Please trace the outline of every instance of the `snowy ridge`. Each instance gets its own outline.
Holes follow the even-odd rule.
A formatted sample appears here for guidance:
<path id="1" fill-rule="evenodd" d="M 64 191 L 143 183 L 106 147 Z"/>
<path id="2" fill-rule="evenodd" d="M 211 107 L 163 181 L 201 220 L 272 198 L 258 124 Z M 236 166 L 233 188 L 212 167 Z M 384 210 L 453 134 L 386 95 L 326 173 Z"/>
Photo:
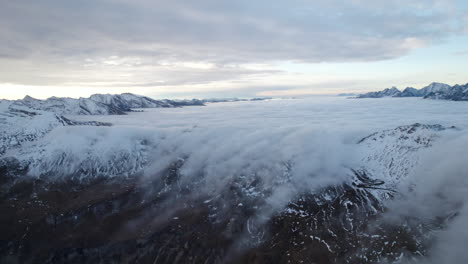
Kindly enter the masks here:
<path id="1" fill-rule="evenodd" d="M 67 206 L 63 213 L 47 216 L 46 227 L 51 228 L 57 225 L 76 226 L 86 220 L 116 216 L 123 220 L 136 209 L 141 210 L 134 220 L 146 229 L 148 236 L 138 238 L 140 252 L 156 252 L 173 264 L 174 252 L 186 252 L 182 248 L 198 250 L 199 243 L 189 243 L 178 236 L 190 231 L 174 232 L 173 227 L 181 228 L 187 224 L 191 231 L 196 224 L 201 237 L 227 236 L 246 248 L 263 252 L 277 252 L 305 263 L 312 256 L 304 253 L 304 247 L 317 252 L 336 263 L 378 263 L 386 259 L 394 260 L 396 264 L 403 248 L 410 244 L 412 253 L 425 254 L 424 242 L 430 234 L 420 226 L 425 222 L 390 224 L 379 219 L 385 211 L 388 199 L 398 190 L 400 184 L 418 163 L 418 154 L 430 147 L 435 140 L 451 129 L 438 125 L 413 124 L 371 134 L 355 144 L 362 155 L 361 168 L 350 168 L 348 177 L 335 182 L 328 182 L 315 188 L 301 187 L 306 183 L 296 178 L 294 161 L 266 165 L 275 167 L 279 170 L 265 168 L 249 173 L 217 174 L 215 179 L 208 176 L 205 170 L 187 171 L 184 166 L 191 162 L 189 157 L 168 160 L 170 165 L 157 173 L 151 166 L 168 154 L 162 143 L 164 135 L 155 135 L 155 131 L 145 131 L 116 126 L 110 127 L 62 126 L 52 130 L 34 144 L 28 144 L 8 152 L 8 156 L 0 161 L 0 171 L 6 168 L 12 173 L 6 173 L 14 186 L 16 176 L 44 184 L 45 193 L 51 192 L 48 183 L 57 184 L 78 190 L 92 188 L 81 200 L 110 188 L 107 197 L 87 202 L 71 211 Z M 117 249 L 104 246 L 92 251 L 86 251 L 86 256 L 92 259 L 111 255 L 136 245 L 123 242 Z M 135 189 L 125 183 L 143 181 L 142 185 Z M 155 244 L 160 240 L 161 235 L 169 236 L 164 245 Z M 226 251 L 209 253 L 222 258 Z M 152 227 L 155 219 L 164 225 Z M 67 252 L 78 252 L 82 249 L 68 248 Z M 77 194 L 67 204 L 74 205 Z M 437 226 L 429 226 L 430 230 L 437 230 Z M 151 175 L 144 175 L 149 167 Z M 220 180 L 219 185 L 212 180 Z M 25 197 L 36 197 L 32 194 Z"/>
<path id="2" fill-rule="evenodd" d="M 136 139 L 131 140 L 127 142 L 113 143 L 106 142 L 105 137 L 109 135 L 103 131 L 96 137 L 94 133 L 89 131 L 85 128 L 79 130 L 87 136 L 74 139 L 75 148 L 63 148 L 62 145 L 67 143 L 67 137 L 56 137 L 58 133 L 72 133 L 77 132 L 65 127 L 60 130 L 53 131 L 44 138 L 44 142 L 36 145 L 31 149 L 27 148 L 18 152 L 21 157 L 22 164 L 28 164 L 29 169 L 28 174 L 35 177 L 51 177 L 56 178 L 61 175 L 64 177 L 86 181 L 98 177 L 104 177 L 109 178 L 118 176 L 124 177 L 134 176 L 142 171 L 147 163 L 147 155 L 148 145 L 147 141 Z M 55 142 L 51 144 L 46 142 L 55 137 Z"/>
<path id="3" fill-rule="evenodd" d="M 0 139 L 0 155 L 3 155 L 10 148 L 18 147 L 26 142 L 33 142 L 43 137 L 53 129 L 58 126 L 110 126 L 111 123 L 90 121 L 81 122 L 68 119 L 63 115 L 122 115 L 130 111 L 134 108 L 179 107 L 193 105 L 203 105 L 203 102 L 198 100 L 182 100 L 178 101 L 168 100 L 154 100 L 147 97 L 127 93 L 119 95 L 108 95 L 97 94 L 93 95 L 89 98 L 78 98 L 80 99 L 52 97 L 45 100 L 40 100 L 27 96 L 23 99 L 14 101 L 6 100 L 0 100 L 0 122 L 1 126 L 0 130 L 1 134 Z"/>
<path id="4" fill-rule="evenodd" d="M 133 108 L 142 108 L 177 107 L 197 105 L 203 105 L 203 102 L 199 100 L 155 100 L 148 97 L 127 93 L 118 95 L 104 94 L 95 94 L 88 98 L 78 98 L 80 99 L 69 98 L 51 97 L 45 100 L 40 100 L 27 96 L 23 99 L 12 102 L 14 105 L 26 107 L 35 110 L 50 112 L 52 112 L 58 115 L 123 115 L 127 112 L 131 112 Z"/>
<path id="5" fill-rule="evenodd" d="M 40 135 L 44 138 L 34 144 L 8 154 L 29 165 L 29 175 L 35 177 L 52 176 L 88 178 L 101 177 L 128 177 L 143 173 L 147 167 L 148 161 L 160 159 L 158 156 L 149 156 L 155 149 L 160 139 L 156 134 L 143 131 L 128 131 L 124 128 L 106 127 L 110 124 L 94 122 L 86 125 L 101 126 L 92 129 L 84 127 L 68 127 L 81 124 L 67 119 L 54 117 L 54 123 Z M 356 186 L 375 190 L 378 195 L 388 199 L 389 190 L 394 191 L 418 163 L 418 153 L 427 148 L 445 131 L 453 128 L 446 128 L 440 125 L 431 125 L 413 124 L 375 133 L 360 140 L 356 146 L 361 156 L 361 167 L 351 168 L 349 182 Z M 233 181 L 245 197 L 257 198 L 273 191 L 278 187 L 291 185 L 291 173 L 294 165 L 285 160 L 282 164 L 271 164 L 272 168 L 284 171 L 271 179 L 269 183 L 265 185 L 262 178 L 255 175 L 241 175 Z M 67 126 L 50 132 L 50 130 L 58 125 Z M 70 138 L 74 138 L 73 143 L 69 142 Z M 36 136 L 34 140 L 40 137 Z"/>
<path id="6" fill-rule="evenodd" d="M 23 104 L 19 104 L 12 101 L 4 100 L 0 102 L 0 156 L 4 154 L 8 149 L 19 147 L 24 143 L 36 141 L 50 132 L 55 128 L 59 126 L 75 126 L 79 125 L 90 126 L 110 126 L 110 123 L 98 122 L 91 121 L 85 122 L 73 121 L 55 113 L 41 110 L 37 110 L 30 108 Z"/>
<path id="7" fill-rule="evenodd" d="M 1 108 L 0 115 L 0 155 L 4 154 L 6 150 L 15 147 L 17 147 L 26 142 L 34 141 L 42 137 L 56 127 L 62 124 L 54 113 L 39 111 L 35 111 L 28 108 L 15 105 L 8 101 L 4 101 L 0 103 Z"/>
<path id="8" fill-rule="evenodd" d="M 436 90 L 431 92 L 427 94 L 424 98 L 435 99 L 451 100 L 456 101 L 468 101 L 468 84 L 464 84 L 466 85 L 456 85 L 450 88 L 451 89 L 441 90 Z"/>
<path id="9" fill-rule="evenodd" d="M 401 93 L 400 92 L 396 87 L 391 87 L 393 88 L 387 88 L 381 91 L 374 92 L 370 92 L 368 93 L 359 95 L 358 98 L 374 98 L 391 97 L 396 96 Z"/>
<path id="10" fill-rule="evenodd" d="M 74 99 L 72 98 L 64 98 L 52 97 L 45 100 L 41 100 L 26 96 L 24 99 L 15 101 L 14 103 L 15 105 L 24 106 L 35 110 L 39 110 L 43 111 L 52 112 L 59 115 L 103 115 L 120 114 L 124 114 L 127 109 L 123 109 L 115 106 L 106 104 L 85 98 Z"/>
<path id="11" fill-rule="evenodd" d="M 376 92 L 371 92 L 359 95 L 355 98 L 371 98 L 394 97 L 422 97 L 425 99 L 439 99 L 459 101 L 463 101 L 468 100 L 468 93 L 467 91 L 468 85 L 457 85 L 451 86 L 447 84 L 439 83 L 434 82 L 427 86 L 418 90 L 409 86 L 402 91 L 398 90 L 396 87 L 388 88 L 384 90 Z"/>
<path id="12" fill-rule="evenodd" d="M 421 89 L 420 91 L 422 94 L 422 96 L 427 96 L 428 94 L 435 93 L 443 93 L 448 92 L 452 88 L 451 86 L 447 84 L 434 82 L 427 86 Z"/>
<path id="13" fill-rule="evenodd" d="M 174 107 L 196 105 L 203 105 L 203 102 L 195 99 L 191 100 L 155 100 L 148 97 L 142 96 L 137 95 L 129 93 L 124 93 L 119 95 L 101 94 L 96 94 L 92 95 L 89 99 L 93 101 L 103 103 L 115 107 L 124 111 L 129 111 L 133 108 L 149 108 L 170 107 Z"/>
<path id="14" fill-rule="evenodd" d="M 447 128 L 440 125 L 428 125 L 416 123 L 411 125 L 401 126 L 394 129 L 377 132 L 362 139 L 358 142 L 362 155 L 362 166 L 355 172 L 362 183 L 363 176 L 365 181 L 372 181 L 372 184 L 367 183 L 367 187 L 374 188 L 381 197 L 388 198 L 389 192 L 380 190 L 387 190 L 396 191 L 401 183 L 413 170 L 418 164 L 421 152 L 430 147 L 434 141 L 444 133 L 450 130 L 455 130 L 455 126 Z"/>

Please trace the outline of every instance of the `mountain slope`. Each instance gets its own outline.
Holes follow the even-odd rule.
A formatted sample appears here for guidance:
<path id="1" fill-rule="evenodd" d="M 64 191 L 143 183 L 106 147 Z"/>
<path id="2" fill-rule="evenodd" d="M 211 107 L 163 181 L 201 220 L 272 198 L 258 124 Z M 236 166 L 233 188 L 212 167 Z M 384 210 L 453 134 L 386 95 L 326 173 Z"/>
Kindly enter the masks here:
<path id="1" fill-rule="evenodd" d="M 9 149 L 19 147 L 25 143 L 29 142 L 33 142 L 43 137 L 57 127 L 62 126 L 75 126 L 79 125 L 94 126 L 110 126 L 110 123 L 96 122 L 92 121 L 88 122 L 80 122 L 71 120 L 55 113 L 46 111 L 33 109 L 26 106 L 28 104 L 21 104 L 17 102 L 2 100 L 0 104 L 0 157 Z"/>
<path id="2" fill-rule="evenodd" d="M 0 256 L 9 256 L 25 263 L 139 262 L 144 263 L 296 263 L 312 261 L 316 263 L 375 263 L 384 260 L 397 263 L 402 254 L 409 255 L 427 254 L 425 244 L 433 230 L 440 228 L 420 221 L 388 223 L 383 216 L 387 202 L 400 191 L 400 185 L 418 162 L 419 154 L 445 133 L 453 129 L 435 125 L 414 124 L 371 134 L 358 142 L 362 166 L 350 169 L 342 182 L 314 189 L 298 189 L 292 173 L 295 165 L 287 162 L 276 165 L 284 168 L 283 174 L 273 179 L 263 177 L 261 172 L 250 175 L 219 175 L 220 179 L 228 179 L 213 192 L 206 192 L 205 186 L 213 183 L 202 173 L 188 177 L 184 168 L 190 157 L 176 159 L 162 170 L 145 176 L 141 173 L 155 158 L 148 154 L 157 146 L 147 134 L 138 134 L 126 142 L 112 136 L 115 127 L 94 130 L 65 127 L 50 133 L 37 144 L 11 153 L 0 162 L 0 230 L 3 234 L 0 240 Z M 270 202 L 278 195 L 288 201 L 280 207 Z M 80 133 L 82 139 L 68 140 L 75 133 Z M 291 188 L 293 196 L 284 195 Z M 59 134 L 68 135 L 60 140 Z"/>

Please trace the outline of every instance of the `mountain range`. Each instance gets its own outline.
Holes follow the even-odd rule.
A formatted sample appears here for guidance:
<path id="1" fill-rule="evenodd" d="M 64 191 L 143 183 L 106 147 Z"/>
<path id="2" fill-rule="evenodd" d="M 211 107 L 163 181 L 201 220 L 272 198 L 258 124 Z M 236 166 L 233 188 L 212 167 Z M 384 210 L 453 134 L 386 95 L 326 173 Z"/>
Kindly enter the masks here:
<path id="1" fill-rule="evenodd" d="M 421 97 L 425 99 L 437 99 L 457 101 L 468 101 L 468 84 L 462 85 L 457 85 L 451 86 L 447 84 L 439 83 L 434 82 L 427 86 L 420 89 L 417 89 L 412 87 L 408 87 L 401 91 L 395 87 L 385 89 L 381 91 L 367 93 L 358 95 L 356 98 L 371 98 L 394 97 Z"/>
<path id="2" fill-rule="evenodd" d="M 215 99 L 217 98 L 198 100 L 200 99 L 184 100 L 157 100 L 144 96 L 127 93 L 114 95 L 108 94 L 95 94 L 87 98 L 71 98 L 51 97 L 45 100 L 42 100 L 27 96 L 20 100 L 0 100 L 0 155 L 10 148 L 19 146 L 26 142 L 30 142 L 39 139 L 57 126 L 77 126 L 81 125 L 92 126 L 109 126 L 112 124 L 108 123 L 90 121 L 84 122 L 71 120 L 74 118 L 64 116 L 85 115 L 124 115 L 128 112 L 136 111 L 132 109 L 151 108 L 170 108 L 190 106 L 203 106 L 208 103 L 247 101 L 254 101 L 270 99 L 266 98 L 241 99 L 237 98 L 223 99 Z"/>
<path id="3" fill-rule="evenodd" d="M 0 100 L 0 234 L 0 263 L 266 263 L 317 263 L 321 264 L 360 263 L 401 263 L 402 256 L 413 257 L 426 255 L 437 234 L 457 212 L 430 218 L 417 218 L 391 222 L 386 217 L 391 202 L 408 194 L 403 187 L 417 168 L 425 153 L 444 136 L 448 136 L 458 128 L 443 125 L 415 123 L 377 131 L 350 143 L 355 149 L 353 166 L 340 170 L 344 174 L 335 181 L 312 188 L 300 188 L 303 183 L 294 172 L 298 164 L 286 159 L 274 164 L 261 164 L 254 173 L 237 173 L 242 166 L 219 172 L 214 178 L 207 175 L 211 168 L 192 166 L 204 160 L 190 158 L 205 144 L 212 147 L 208 157 L 219 156 L 219 149 L 228 146 L 229 138 L 222 137 L 220 146 L 200 140 L 192 146 L 193 152 L 172 159 L 171 154 L 184 140 L 197 136 L 190 128 L 180 131 L 169 129 L 166 134 L 158 130 L 136 129 L 94 121 L 73 121 L 73 115 L 123 114 L 136 108 L 200 105 L 200 100 L 183 101 L 157 100 L 129 94 L 116 95 L 94 95 L 89 98 L 74 99 L 53 97 L 46 100 L 39 100 L 29 97 L 15 101 Z M 186 135 L 172 143 L 163 144 L 169 134 Z M 440 85 L 432 85 L 424 91 L 429 94 L 444 91 Z M 278 168 L 279 174 L 274 174 L 270 167 Z M 385 94 L 394 94 L 395 89 L 388 89 Z M 223 100 L 211 99 L 202 102 L 217 102 Z M 277 205 L 278 196 L 284 203 Z M 319 175 L 306 174 L 313 179 Z M 326 168 L 317 173 L 326 173 Z"/>
<path id="4" fill-rule="evenodd" d="M 449 128 L 438 125 L 413 124 L 373 133 L 355 143 L 362 151 L 362 167 L 350 168 L 348 177 L 342 182 L 315 190 L 309 190 L 298 193 L 281 209 L 273 213 L 267 201 L 275 194 L 294 184 L 291 177 L 292 164 L 284 163 L 284 175 L 268 183 L 257 175 L 241 175 L 233 178 L 213 194 L 200 192 L 207 183 L 202 175 L 197 176 L 195 181 L 182 181 L 182 171 L 186 160 L 181 157 L 156 177 L 141 177 L 141 172 L 147 167 L 151 143 L 138 140 L 132 143 L 132 148 L 122 148 L 123 153 L 108 153 L 91 140 L 79 157 L 64 147 L 63 151 L 48 151 L 54 143 L 50 142 L 23 147 L 20 151 L 0 158 L 0 229 L 3 237 L 0 241 L 0 256 L 9 256 L 23 263 L 117 263 L 122 262 L 153 263 L 195 263 L 301 263 L 306 260 L 315 263 L 379 263 L 385 260 L 396 264 L 403 254 L 427 254 L 426 245 L 443 225 L 446 216 L 428 224 L 426 219 L 402 223 L 386 221 L 383 216 L 387 205 L 398 193 L 398 188 L 418 162 L 421 151 L 430 147 Z"/>
<path id="5" fill-rule="evenodd" d="M 45 100 L 40 100 L 27 96 L 21 100 L 17 100 L 12 102 L 13 105 L 22 105 L 34 110 L 40 110 L 49 112 L 53 112 L 60 115 L 113 115 L 111 114 L 121 115 L 131 111 L 135 108 L 149 108 L 193 106 L 194 105 L 199 106 L 204 105 L 202 101 L 196 99 L 190 100 L 157 100 L 144 96 L 137 95 L 129 93 L 125 93 L 116 95 L 106 94 L 95 94 L 87 98 L 81 98 L 77 99 L 73 98 L 69 98 L 51 97 Z"/>

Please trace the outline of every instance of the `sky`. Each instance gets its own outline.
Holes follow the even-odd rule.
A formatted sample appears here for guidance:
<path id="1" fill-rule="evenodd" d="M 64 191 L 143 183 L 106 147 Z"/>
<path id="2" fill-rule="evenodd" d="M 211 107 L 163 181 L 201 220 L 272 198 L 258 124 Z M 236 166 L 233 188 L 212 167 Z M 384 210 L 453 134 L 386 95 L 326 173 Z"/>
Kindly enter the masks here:
<path id="1" fill-rule="evenodd" d="M 131 92 L 157 98 L 188 98 L 277 96 L 282 97 L 378 90 L 392 86 L 420 88 L 434 81 L 453 85 L 468 83 L 468 2 L 463 0 L 335 0 L 245 1 L 201 0 L 197 1 L 125 0 L 38 0 L 10 1 L 2 0 L 0 11 L 0 98 L 15 99 L 29 95 L 39 98 L 54 96 L 80 97 L 98 93 L 114 93 Z"/>

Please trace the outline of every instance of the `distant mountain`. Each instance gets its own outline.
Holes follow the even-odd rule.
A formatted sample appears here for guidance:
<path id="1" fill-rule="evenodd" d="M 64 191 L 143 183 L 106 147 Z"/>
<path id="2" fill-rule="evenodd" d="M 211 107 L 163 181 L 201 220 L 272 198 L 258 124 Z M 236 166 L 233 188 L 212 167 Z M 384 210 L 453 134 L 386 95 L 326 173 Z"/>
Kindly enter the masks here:
<path id="1" fill-rule="evenodd" d="M 110 115 L 114 114 L 119 115 L 125 114 L 125 111 L 129 111 L 131 108 L 124 108 L 117 106 L 100 102 L 87 98 L 81 98 L 77 99 L 71 98 L 67 98 L 51 97 L 45 100 L 36 99 L 29 96 L 25 96 L 24 99 L 15 101 L 14 105 L 27 107 L 34 110 L 39 110 L 43 111 L 50 112 L 61 115 Z"/>
<path id="2" fill-rule="evenodd" d="M 394 97 L 420 97 L 422 96 L 422 92 L 419 90 L 411 87 L 407 87 L 401 92 L 395 95 Z"/>
<path id="3" fill-rule="evenodd" d="M 45 100 L 42 100 L 27 96 L 20 100 L 12 101 L 14 105 L 25 107 L 29 109 L 50 112 L 60 115 L 123 115 L 127 112 L 134 111 L 131 109 L 146 108 L 166 108 L 190 106 L 203 106 L 207 103 L 227 102 L 248 101 L 258 101 L 272 99 L 269 97 L 262 97 L 249 99 L 229 98 L 220 98 L 181 100 L 171 100 L 167 99 L 157 100 L 144 96 L 137 95 L 129 93 L 121 94 L 96 94 L 92 95 L 88 98 L 81 98 L 77 99 L 73 98 L 51 97 Z"/>
<path id="4" fill-rule="evenodd" d="M 425 99 L 440 99 L 458 101 L 468 101 L 468 84 L 464 84 L 466 85 L 456 85 L 446 90 L 433 91 L 424 96 Z"/>
<path id="5" fill-rule="evenodd" d="M 0 155 L 13 148 L 19 147 L 25 143 L 35 141 L 59 126 L 75 126 L 79 125 L 88 126 L 109 126 L 112 124 L 107 123 L 91 121 L 84 122 L 80 121 L 75 121 L 63 116 L 66 115 L 123 115 L 135 108 L 179 107 L 183 106 L 200 105 L 204 105 L 202 101 L 198 100 L 156 100 L 143 96 L 127 93 L 119 95 L 99 94 L 92 95 L 90 98 L 78 98 L 80 99 L 52 97 L 45 100 L 36 99 L 28 96 L 21 100 L 9 101 L 11 100 L 0 100 Z"/>
<path id="6" fill-rule="evenodd" d="M 14 105 L 26 107 L 30 109 L 51 112 L 60 115 L 121 115 L 131 111 L 135 108 L 158 108 L 162 107 L 166 108 L 171 107 L 177 107 L 197 105 L 205 105 L 202 101 L 194 99 L 192 100 L 155 100 L 148 97 L 127 93 L 118 95 L 104 94 L 95 94 L 88 98 L 78 98 L 80 99 L 68 98 L 52 97 L 45 100 L 36 99 L 29 96 L 27 96 L 23 99 L 14 101 Z"/>
<path id="7" fill-rule="evenodd" d="M 434 82 L 427 86 L 421 89 L 422 96 L 427 96 L 428 94 L 435 93 L 444 93 L 450 90 L 451 88 L 451 86 L 447 84 L 439 83 Z"/>
<path id="8" fill-rule="evenodd" d="M 359 95 L 357 98 L 376 98 L 389 97 L 393 97 L 401 93 L 396 87 L 391 87 L 393 88 L 387 88 L 381 91 L 373 92 L 371 92 L 364 94 Z"/>
<path id="9" fill-rule="evenodd" d="M 464 85 L 459 85 L 451 86 L 447 84 L 439 83 L 434 82 L 427 86 L 421 89 L 417 89 L 410 87 L 408 87 L 401 91 L 394 87 L 390 89 L 386 89 L 382 91 L 375 92 L 371 92 L 359 95 L 357 98 L 371 98 L 394 97 L 422 97 L 425 99 L 438 99 L 458 101 L 468 101 L 468 84 Z"/>
<path id="10" fill-rule="evenodd" d="M 90 99 L 94 101 L 99 102 L 123 109 L 129 109 L 125 111 L 127 111 L 133 108 L 163 108 L 187 106 L 196 105 L 204 105 L 202 101 L 197 99 L 187 100 L 170 100 L 166 99 L 162 100 L 156 100 L 148 97 L 142 96 L 137 95 L 129 93 L 124 93 L 119 95 L 101 94 L 96 94 L 91 96 Z"/>

